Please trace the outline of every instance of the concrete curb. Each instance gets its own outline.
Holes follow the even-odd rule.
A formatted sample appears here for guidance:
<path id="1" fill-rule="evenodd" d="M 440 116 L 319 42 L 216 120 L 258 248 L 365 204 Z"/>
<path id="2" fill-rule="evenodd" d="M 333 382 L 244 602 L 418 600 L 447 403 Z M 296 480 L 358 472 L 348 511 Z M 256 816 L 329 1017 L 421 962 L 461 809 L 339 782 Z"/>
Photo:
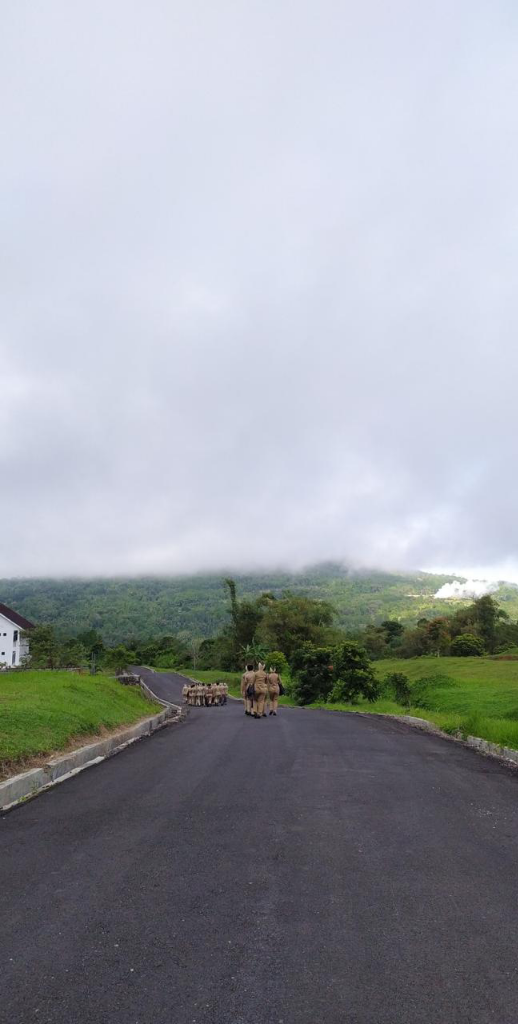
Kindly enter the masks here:
<path id="1" fill-rule="evenodd" d="M 128 746 L 145 736 L 150 735 L 170 722 L 173 717 L 173 709 L 177 707 L 172 704 L 159 713 L 121 731 L 114 735 L 87 745 L 48 761 L 43 767 L 33 769 L 10 778 L 0 784 L 0 813 L 7 811 L 85 769 L 95 765 L 107 758 L 120 752 Z M 179 714 L 174 717 L 174 722 L 179 722 L 183 716 Z"/>
<path id="2" fill-rule="evenodd" d="M 378 717 L 395 720 L 438 736 L 452 742 L 461 743 L 484 755 L 493 757 L 518 765 L 518 750 L 501 746 L 478 737 L 470 736 L 465 738 L 458 734 L 445 733 L 434 723 L 428 720 L 408 715 L 398 715 L 387 713 L 370 713 L 341 711 L 335 713 L 350 714 L 357 714 L 367 719 Z"/>
<path id="3" fill-rule="evenodd" d="M 479 737 L 469 736 L 465 738 L 460 735 L 445 733 L 434 723 L 427 720 L 408 716 L 385 715 L 384 717 L 392 718 L 414 726 L 428 732 L 433 733 L 451 741 L 460 742 L 485 755 L 494 757 L 518 765 L 518 751 L 511 748 L 503 747 L 499 745 L 483 739 Z"/>

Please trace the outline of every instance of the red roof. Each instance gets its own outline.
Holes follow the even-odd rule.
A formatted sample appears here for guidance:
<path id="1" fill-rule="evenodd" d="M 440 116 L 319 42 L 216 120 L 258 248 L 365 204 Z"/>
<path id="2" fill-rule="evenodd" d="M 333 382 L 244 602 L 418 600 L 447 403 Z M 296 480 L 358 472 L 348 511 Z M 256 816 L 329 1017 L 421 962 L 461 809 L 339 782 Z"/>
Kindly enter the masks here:
<path id="1" fill-rule="evenodd" d="M 0 603 L 0 614 L 4 616 L 22 629 L 29 629 L 34 628 L 34 624 L 4 604 Z"/>

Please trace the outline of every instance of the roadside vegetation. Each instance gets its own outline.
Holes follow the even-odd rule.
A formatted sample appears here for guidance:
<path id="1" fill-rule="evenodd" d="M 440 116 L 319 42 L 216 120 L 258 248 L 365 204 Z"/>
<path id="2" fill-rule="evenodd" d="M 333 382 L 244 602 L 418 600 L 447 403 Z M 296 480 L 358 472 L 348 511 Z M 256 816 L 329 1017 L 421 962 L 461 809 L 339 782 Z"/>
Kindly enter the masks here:
<path id="1" fill-rule="evenodd" d="M 160 706 L 146 699 L 139 687 L 122 685 L 115 679 L 102 675 L 84 676 L 66 671 L 13 671 L 0 674 L 0 778 L 19 767 L 20 772 L 31 759 L 65 749 L 72 740 L 131 724 L 160 710 Z"/>
<path id="2" fill-rule="evenodd" d="M 311 705 L 337 710 L 414 716 L 432 721 L 447 733 L 464 737 L 474 735 L 500 745 L 518 749 L 518 661 L 502 661 L 489 658 L 449 658 L 423 657 L 410 660 L 394 660 L 375 663 L 375 670 L 380 686 L 380 696 L 373 704 L 361 698 L 355 703 L 320 701 Z M 393 678 L 396 674 L 405 677 L 408 689 L 408 698 L 402 701 L 396 699 Z"/>
<path id="3" fill-rule="evenodd" d="M 283 702 L 304 706 L 387 713 L 407 713 L 432 720 L 447 731 L 479 736 L 504 745 L 518 745 L 518 624 L 491 594 L 469 603 L 456 603 L 450 615 L 421 616 L 410 625 L 392 618 L 354 630 L 345 630 L 339 623 L 333 603 L 298 593 L 265 591 L 251 598 L 239 594 L 235 579 L 224 579 L 226 620 L 214 635 L 204 638 L 185 632 L 140 640 L 134 637 L 111 647 L 106 645 L 101 634 L 93 629 L 62 640 L 50 624 L 37 626 L 30 634 L 31 667 L 56 668 L 80 664 L 109 673 L 134 664 L 145 664 L 160 670 L 177 670 L 203 681 L 226 679 L 232 696 L 239 696 L 240 677 L 245 664 L 275 665 L 282 675 L 285 691 Z"/>

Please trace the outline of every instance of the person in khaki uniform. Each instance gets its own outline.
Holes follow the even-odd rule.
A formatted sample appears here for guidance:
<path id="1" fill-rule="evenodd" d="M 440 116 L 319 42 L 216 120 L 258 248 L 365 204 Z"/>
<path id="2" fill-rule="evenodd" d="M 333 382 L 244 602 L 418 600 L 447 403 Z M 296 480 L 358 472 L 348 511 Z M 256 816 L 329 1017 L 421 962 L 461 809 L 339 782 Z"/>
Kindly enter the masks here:
<path id="1" fill-rule="evenodd" d="M 268 692 L 267 675 L 265 671 L 265 667 L 263 663 L 259 663 L 258 669 L 255 673 L 254 690 L 255 688 L 255 696 L 253 704 L 253 713 L 256 718 L 266 717 L 264 710 L 265 698 Z"/>
<path id="2" fill-rule="evenodd" d="M 229 690 L 228 685 L 225 681 L 222 685 L 223 685 L 223 703 L 226 704 L 228 700 L 228 694 Z"/>
<path id="3" fill-rule="evenodd" d="M 188 701 L 190 706 L 195 706 L 196 700 L 196 686 L 195 684 L 191 684 L 189 691 L 189 696 Z"/>
<path id="4" fill-rule="evenodd" d="M 203 702 L 203 691 L 204 689 L 203 684 L 199 683 L 196 688 L 196 704 L 201 707 Z"/>
<path id="5" fill-rule="evenodd" d="M 281 677 L 277 672 L 275 666 L 269 668 L 268 679 L 268 690 L 270 701 L 270 708 L 269 715 L 277 715 L 278 701 L 280 693 Z"/>
<path id="6" fill-rule="evenodd" d="M 212 701 L 213 705 L 217 705 L 219 702 L 218 688 L 218 684 L 214 683 L 213 683 L 211 687 L 212 695 Z"/>
<path id="7" fill-rule="evenodd" d="M 216 688 L 216 703 L 221 706 L 223 704 L 224 690 L 222 683 L 217 683 Z"/>
<path id="8" fill-rule="evenodd" d="M 246 669 L 241 678 L 241 694 L 244 704 L 244 712 L 247 716 L 252 714 L 252 698 L 248 696 L 247 691 L 249 687 L 254 685 L 255 679 L 255 673 L 253 669 L 253 665 L 247 665 Z"/>
<path id="9" fill-rule="evenodd" d="M 189 684 L 185 683 L 182 689 L 183 702 L 186 703 L 188 702 L 189 688 L 190 690 Z"/>
<path id="10" fill-rule="evenodd" d="M 205 692 L 205 705 L 209 708 L 212 704 L 212 688 L 210 683 L 206 685 Z"/>

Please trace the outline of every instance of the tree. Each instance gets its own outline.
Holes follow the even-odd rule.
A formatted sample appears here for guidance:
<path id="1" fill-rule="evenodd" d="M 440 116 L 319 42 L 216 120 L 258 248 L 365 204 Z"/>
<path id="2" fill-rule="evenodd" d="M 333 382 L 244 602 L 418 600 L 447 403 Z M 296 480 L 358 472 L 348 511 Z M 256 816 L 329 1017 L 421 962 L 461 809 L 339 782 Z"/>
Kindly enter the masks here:
<path id="1" fill-rule="evenodd" d="M 477 626 L 477 631 L 484 643 L 485 648 L 491 653 L 494 651 L 496 643 L 496 634 L 497 622 L 499 618 L 508 618 L 507 613 L 500 608 L 496 600 L 489 593 L 475 600 L 473 605 Z"/>
<path id="2" fill-rule="evenodd" d="M 370 702 L 376 700 L 379 694 L 379 685 L 366 652 L 359 644 L 347 640 L 335 648 L 318 648 L 308 644 L 294 653 L 291 664 L 293 682 L 292 693 L 297 703 L 302 705 L 318 701 L 333 701 L 356 702 L 361 695 Z"/>
<path id="3" fill-rule="evenodd" d="M 419 626 L 418 628 L 405 630 L 398 651 L 399 656 L 405 658 L 411 658 L 421 656 L 426 653 L 428 641 L 426 629 Z"/>
<path id="4" fill-rule="evenodd" d="M 380 628 L 385 634 L 387 643 L 392 644 L 399 639 L 404 631 L 404 627 L 403 624 L 396 620 L 387 619 L 381 623 Z"/>
<path id="5" fill-rule="evenodd" d="M 329 648 L 318 648 L 307 644 L 293 653 L 290 667 L 293 679 L 292 694 L 297 704 L 301 706 L 315 702 L 327 700 L 333 684 L 333 676 L 332 653 Z"/>
<path id="6" fill-rule="evenodd" d="M 267 657 L 265 645 L 254 641 L 253 643 L 244 646 L 240 648 L 240 652 L 242 664 L 253 664 L 256 668 L 259 663 L 266 663 Z"/>
<path id="7" fill-rule="evenodd" d="M 182 631 L 179 635 L 179 639 L 188 651 L 189 653 L 189 658 L 192 662 L 193 671 L 196 669 L 200 652 L 203 642 L 203 638 L 190 635 L 187 631 Z"/>
<path id="8" fill-rule="evenodd" d="M 359 630 L 348 634 L 347 638 L 361 644 L 367 652 L 369 657 L 374 660 L 378 660 L 391 655 L 394 651 L 387 643 L 387 633 L 379 626 L 368 625 L 364 630 Z"/>
<path id="9" fill-rule="evenodd" d="M 460 656 L 464 657 L 475 656 L 480 656 L 484 654 L 484 644 L 481 638 L 468 633 L 466 634 L 459 634 L 452 642 L 450 648 L 450 652 L 452 656 Z"/>
<path id="10" fill-rule="evenodd" d="M 342 701 L 348 703 L 355 703 L 361 695 L 370 702 L 375 701 L 379 695 L 380 686 L 365 649 L 356 643 L 347 641 L 333 651 L 333 673 L 335 681 L 331 696 L 331 701 Z"/>
<path id="11" fill-rule="evenodd" d="M 91 657 L 82 643 L 77 639 L 73 638 L 64 642 L 60 659 L 64 667 L 77 667 L 86 666 Z"/>
<path id="12" fill-rule="evenodd" d="M 92 629 L 81 632 L 77 636 L 77 640 L 84 648 L 89 658 L 93 655 L 97 658 L 101 655 L 104 649 L 104 645 L 103 640 L 99 632 L 93 629 Z"/>
<path id="13" fill-rule="evenodd" d="M 209 638 L 204 640 L 203 640 L 200 646 L 198 658 L 198 665 L 199 669 L 204 670 L 210 669 L 215 666 L 218 659 L 218 653 L 217 642 L 215 638 Z"/>
<path id="14" fill-rule="evenodd" d="M 235 581 L 228 577 L 224 582 L 228 589 L 230 598 L 230 609 L 231 623 L 227 635 L 231 642 L 231 653 L 232 669 L 240 666 L 242 650 L 254 642 L 256 630 L 261 620 L 264 609 L 264 602 L 261 597 L 254 602 L 243 600 L 238 602 Z"/>
<path id="15" fill-rule="evenodd" d="M 31 668 L 37 668 L 54 669 L 60 666 L 63 652 L 62 646 L 55 635 L 54 626 L 47 624 L 33 626 L 28 635 L 29 639 L 29 653 L 28 662 Z"/>
<path id="16" fill-rule="evenodd" d="M 284 593 L 282 598 L 270 603 L 264 610 L 258 632 L 261 640 L 271 649 L 282 651 L 290 663 L 295 651 L 300 650 L 306 643 L 317 647 L 331 646 L 329 642 L 337 639 L 332 635 L 332 624 L 335 612 L 329 603 Z"/>
<path id="17" fill-rule="evenodd" d="M 445 654 L 449 647 L 451 639 L 448 619 L 444 617 L 436 617 L 428 622 L 425 629 L 427 647 L 430 653 L 436 654 L 438 656 Z"/>
<path id="18" fill-rule="evenodd" d="M 108 668 L 113 670 L 117 674 L 127 669 L 135 660 L 135 652 L 129 650 L 121 644 L 119 646 L 105 650 L 103 658 L 103 665 Z"/>

